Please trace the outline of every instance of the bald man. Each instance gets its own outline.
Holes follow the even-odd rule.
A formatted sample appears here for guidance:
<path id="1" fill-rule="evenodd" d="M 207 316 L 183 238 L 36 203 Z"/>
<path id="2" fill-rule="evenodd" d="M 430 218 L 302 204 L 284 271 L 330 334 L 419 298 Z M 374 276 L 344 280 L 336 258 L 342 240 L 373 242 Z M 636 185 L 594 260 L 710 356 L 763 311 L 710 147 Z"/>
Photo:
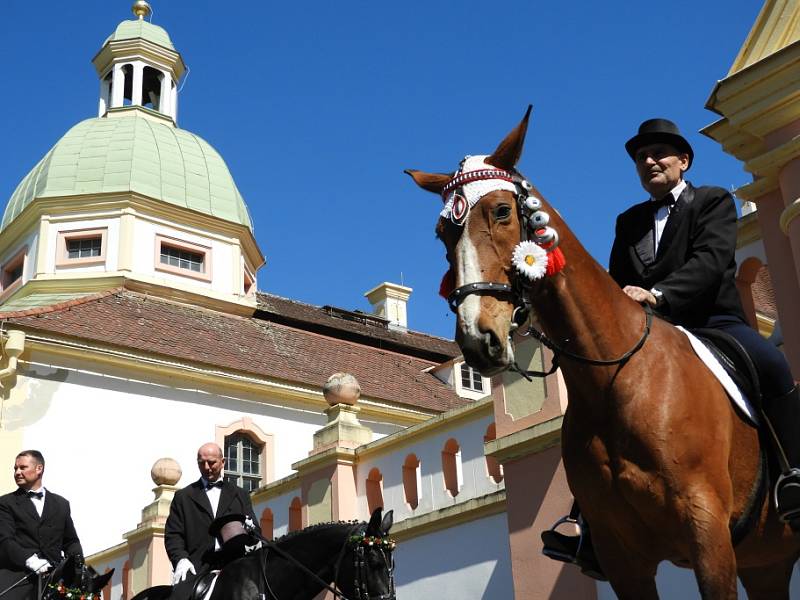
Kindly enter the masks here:
<path id="1" fill-rule="evenodd" d="M 223 481 L 224 457 L 221 449 L 216 443 L 206 443 L 197 451 L 197 464 L 201 475 L 200 479 L 175 494 L 165 528 L 165 547 L 173 568 L 173 585 L 192 578 L 208 568 L 210 555 L 215 551 L 215 540 L 208 532 L 210 525 L 215 518 L 236 513 L 248 516 L 257 524 L 249 494 L 230 481 Z"/>

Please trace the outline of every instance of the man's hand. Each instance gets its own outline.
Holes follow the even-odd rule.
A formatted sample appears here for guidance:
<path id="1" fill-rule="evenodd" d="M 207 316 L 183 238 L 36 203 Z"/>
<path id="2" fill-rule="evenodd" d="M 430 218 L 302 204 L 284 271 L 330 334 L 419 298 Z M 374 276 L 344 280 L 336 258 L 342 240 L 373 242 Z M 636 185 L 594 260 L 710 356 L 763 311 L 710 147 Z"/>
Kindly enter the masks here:
<path id="1" fill-rule="evenodd" d="M 631 285 L 623 287 L 623 292 L 632 299 L 641 303 L 643 302 L 655 307 L 657 303 L 656 297 L 648 290 L 635 286 L 629 286 Z"/>
<path id="2" fill-rule="evenodd" d="M 179 560 L 179 561 L 175 567 L 172 579 L 172 586 L 186 579 L 188 573 L 196 574 L 195 568 L 189 559 L 184 558 Z"/>
<path id="3" fill-rule="evenodd" d="M 26 561 L 26 567 L 35 573 L 43 573 L 50 570 L 53 566 L 45 559 L 39 558 L 37 554 L 32 554 Z"/>

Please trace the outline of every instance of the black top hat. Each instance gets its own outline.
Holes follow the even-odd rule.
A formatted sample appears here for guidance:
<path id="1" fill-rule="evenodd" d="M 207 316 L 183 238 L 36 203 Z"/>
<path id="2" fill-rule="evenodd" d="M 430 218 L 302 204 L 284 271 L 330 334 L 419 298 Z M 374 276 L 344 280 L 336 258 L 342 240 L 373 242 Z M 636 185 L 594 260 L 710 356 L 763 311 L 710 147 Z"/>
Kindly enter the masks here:
<path id="1" fill-rule="evenodd" d="M 247 516 L 241 514 L 233 513 L 216 518 L 209 526 L 209 534 L 218 539 L 221 545 L 237 535 L 245 532 L 244 525 Z"/>
<path id="2" fill-rule="evenodd" d="M 655 143 L 666 143 L 671 145 L 681 152 L 687 153 L 689 157 L 689 166 L 690 168 L 693 160 L 693 150 L 689 143 L 681 134 L 676 124 L 669 120 L 660 118 L 654 118 L 642 122 L 638 129 L 638 133 L 625 143 L 625 148 L 631 158 L 635 160 L 636 151 L 643 146 Z"/>

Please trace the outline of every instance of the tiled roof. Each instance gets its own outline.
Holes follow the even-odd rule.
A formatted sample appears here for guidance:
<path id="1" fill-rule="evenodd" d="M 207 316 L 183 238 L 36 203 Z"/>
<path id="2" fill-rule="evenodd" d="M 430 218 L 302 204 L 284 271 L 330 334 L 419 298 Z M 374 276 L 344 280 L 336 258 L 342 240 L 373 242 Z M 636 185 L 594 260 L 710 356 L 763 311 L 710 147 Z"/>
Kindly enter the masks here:
<path id="1" fill-rule="evenodd" d="M 313 331 L 323 331 L 331 335 L 342 337 L 364 344 L 411 354 L 436 362 L 443 362 L 460 355 L 460 350 L 453 341 L 412 331 L 402 331 L 389 328 L 386 321 L 374 315 L 345 311 L 331 307 L 321 307 L 299 302 L 271 294 L 259 292 L 257 296 L 258 310 L 257 316 L 266 319 Z"/>
<path id="2" fill-rule="evenodd" d="M 321 388 L 331 374 L 341 371 L 350 372 L 360 381 L 363 396 L 399 405 L 415 406 L 435 413 L 469 404 L 425 370 L 436 362 L 255 317 L 240 317 L 156 298 L 120 289 L 65 302 L 60 305 L 15 312 L 0 312 L 6 328 L 16 326 L 28 331 L 62 335 L 92 343 L 105 344 L 207 365 L 213 367 Z"/>
<path id="3" fill-rule="evenodd" d="M 756 311 L 770 318 L 775 319 L 778 317 L 774 292 L 771 281 L 771 275 L 767 266 L 763 264 L 759 269 L 751 288 Z"/>

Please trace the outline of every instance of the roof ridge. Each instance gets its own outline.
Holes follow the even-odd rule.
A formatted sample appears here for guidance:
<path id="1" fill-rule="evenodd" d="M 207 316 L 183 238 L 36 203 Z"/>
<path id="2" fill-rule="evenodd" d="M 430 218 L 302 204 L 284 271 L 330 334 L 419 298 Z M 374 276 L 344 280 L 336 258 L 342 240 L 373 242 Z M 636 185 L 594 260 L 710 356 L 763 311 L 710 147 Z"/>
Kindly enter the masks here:
<path id="1" fill-rule="evenodd" d="M 108 296 L 118 294 L 126 289 L 122 286 L 118 287 L 69 300 L 46 306 L 36 307 L 36 308 L 5 312 L 0 307 L 0 320 L 5 320 L 11 318 L 30 316 L 36 316 L 69 308 L 104 298 Z"/>

